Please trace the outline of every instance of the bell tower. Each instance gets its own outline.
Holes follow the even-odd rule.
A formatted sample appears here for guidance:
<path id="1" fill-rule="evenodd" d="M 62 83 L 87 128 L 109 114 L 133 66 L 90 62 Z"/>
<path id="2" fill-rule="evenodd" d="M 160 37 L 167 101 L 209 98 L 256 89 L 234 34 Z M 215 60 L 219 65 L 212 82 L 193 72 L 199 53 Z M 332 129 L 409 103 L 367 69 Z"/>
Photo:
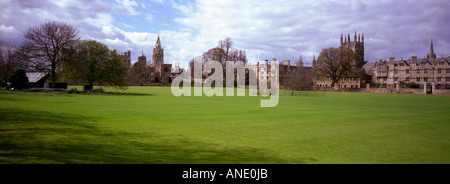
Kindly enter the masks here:
<path id="1" fill-rule="evenodd" d="M 158 36 L 157 41 L 154 49 L 153 50 L 152 61 L 152 65 L 153 67 L 158 66 L 162 66 L 160 65 L 164 64 L 164 51 L 161 45 L 160 39 L 158 34 Z"/>
<path id="2" fill-rule="evenodd" d="M 363 32 L 362 35 L 358 33 L 358 34 L 355 32 L 353 41 L 351 41 L 350 36 L 350 34 L 348 34 L 348 40 L 346 36 L 345 39 L 345 41 L 343 41 L 343 36 L 341 32 L 340 44 L 340 47 L 343 48 L 347 48 L 352 50 L 359 55 L 360 59 L 360 61 L 364 61 L 364 36 Z"/>

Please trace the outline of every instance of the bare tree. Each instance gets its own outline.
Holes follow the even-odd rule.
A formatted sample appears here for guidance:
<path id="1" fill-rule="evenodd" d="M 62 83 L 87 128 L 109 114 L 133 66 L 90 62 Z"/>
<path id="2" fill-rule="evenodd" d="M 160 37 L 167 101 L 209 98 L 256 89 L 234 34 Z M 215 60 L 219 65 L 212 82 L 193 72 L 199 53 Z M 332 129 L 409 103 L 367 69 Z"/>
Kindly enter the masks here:
<path id="1" fill-rule="evenodd" d="M 211 49 L 210 49 L 202 54 L 202 60 L 203 64 L 204 64 L 209 61 L 214 60 L 222 63 L 223 64 L 225 63 L 226 59 L 225 53 L 223 49 L 218 47 L 216 47 Z"/>
<path id="2" fill-rule="evenodd" d="M 223 50 L 223 54 L 225 57 L 225 62 L 228 61 L 229 61 L 229 54 L 231 50 L 233 45 L 233 41 L 229 37 L 223 40 L 220 40 L 218 43 L 218 48 L 222 49 Z"/>
<path id="3" fill-rule="evenodd" d="M 63 49 L 69 48 L 79 40 L 78 30 L 72 26 L 66 23 L 58 22 L 48 22 L 43 24 L 32 27 L 27 30 L 24 35 L 24 40 L 21 46 L 21 50 L 22 56 L 27 59 L 34 68 L 48 72 L 50 75 L 54 87 L 57 79 L 57 69 L 62 62 L 61 57 Z"/>
<path id="4" fill-rule="evenodd" d="M 284 79 L 284 83 L 291 91 L 291 96 L 293 95 L 294 91 L 299 90 L 304 90 L 308 88 L 312 85 L 312 82 L 311 71 L 307 68 L 303 66 L 303 60 L 302 56 L 300 56 L 296 66 L 288 66 Z"/>
<path id="5" fill-rule="evenodd" d="M 202 57 L 203 63 L 204 65 L 207 61 L 216 60 L 214 61 L 218 61 L 223 64 L 221 65 L 226 65 L 227 60 L 228 61 L 234 61 L 234 62 L 238 61 L 242 61 L 247 64 L 247 60 L 245 50 L 236 49 L 235 51 L 233 48 L 233 42 L 231 38 L 227 38 L 224 40 L 220 40 L 215 48 L 212 48 L 207 51 L 203 53 Z"/>
<path id="6" fill-rule="evenodd" d="M 17 54 L 17 44 L 11 43 L 0 42 L 0 81 L 2 81 L 5 83 L 7 83 L 12 75 L 14 74 L 15 70 L 20 69 L 26 69 L 26 66 L 22 63 Z"/>
<path id="7" fill-rule="evenodd" d="M 350 49 L 344 48 L 336 48 L 330 47 L 332 48 L 322 49 L 322 50 L 316 62 L 313 67 L 313 74 L 316 79 L 320 80 L 327 79 L 331 79 L 333 85 L 338 82 L 341 78 L 350 77 L 359 77 L 361 70 L 360 63 L 360 59 L 358 55 Z"/>

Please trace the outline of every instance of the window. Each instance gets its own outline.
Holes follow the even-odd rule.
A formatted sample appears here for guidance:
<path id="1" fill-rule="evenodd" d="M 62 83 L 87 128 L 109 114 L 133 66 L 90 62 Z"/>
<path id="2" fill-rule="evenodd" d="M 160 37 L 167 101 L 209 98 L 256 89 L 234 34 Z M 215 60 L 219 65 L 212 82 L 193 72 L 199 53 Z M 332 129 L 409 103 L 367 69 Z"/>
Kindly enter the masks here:
<path id="1" fill-rule="evenodd" d="M 424 77 L 424 81 L 427 82 L 428 82 L 428 77 Z"/>
<path id="2" fill-rule="evenodd" d="M 424 69 L 424 73 L 428 73 L 428 70 L 426 69 Z"/>
<path id="3" fill-rule="evenodd" d="M 404 63 L 401 63 L 398 65 L 403 66 L 404 66 Z"/>
<path id="4" fill-rule="evenodd" d="M 438 69 L 438 72 L 439 74 L 442 73 L 442 69 Z"/>
<path id="5" fill-rule="evenodd" d="M 394 81 L 398 81 L 398 77 L 396 77 L 395 76 Z"/>
<path id="6" fill-rule="evenodd" d="M 410 81 L 410 78 L 408 77 L 407 76 L 405 81 L 408 82 Z"/>
<path id="7" fill-rule="evenodd" d="M 440 62 L 439 65 L 442 66 L 444 65 L 444 62 Z"/>
<path id="8" fill-rule="evenodd" d="M 417 71 L 417 74 L 420 74 L 421 72 L 419 68 Z"/>
<path id="9" fill-rule="evenodd" d="M 395 69 L 394 74 L 398 74 L 398 70 L 396 70 Z"/>
<path id="10" fill-rule="evenodd" d="M 406 74 L 409 74 L 410 72 L 410 70 L 408 68 L 406 71 Z"/>
<path id="11" fill-rule="evenodd" d="M 420 82 L 420 77 L 417 77 L 416 80 L 418 82 Z"/>
<path id="12" fill-rule="evenodd" d="M 447 68 L 446 71 L 446 73 L 450 73 L 450 68 Z"/>
<path id="13" fill-rule="evenodd" d="M 383 81 L 387 81 L 387 78 L 383 78 Z"/>
<path id="14" fill-rule="evenodd" d="M 441 82 L 442 77 L 438 77 L 437 80 L 439 82 Z"/>
<path id="15" fill-rule="evenodd" d="M 446 77 L 446 82 L 450 82 L 450 77 Z"/>
<path id="16" fill-rule="evenodd" d="M 422 62 L 422 66 L 425 66 L 426 64 L 426 62 Z"/>

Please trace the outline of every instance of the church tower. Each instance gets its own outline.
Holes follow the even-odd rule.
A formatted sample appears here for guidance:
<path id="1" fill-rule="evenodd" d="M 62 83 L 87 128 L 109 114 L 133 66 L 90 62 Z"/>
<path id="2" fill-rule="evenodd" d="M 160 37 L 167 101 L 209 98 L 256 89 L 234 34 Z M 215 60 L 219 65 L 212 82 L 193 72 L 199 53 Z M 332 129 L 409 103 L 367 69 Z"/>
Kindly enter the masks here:
<path id="1" fill-rule="evenodd" d="M 356 35 L 358 34 L 355 31 L 354 37 L 354 41 L 351 41 L 350 36 L 350 34 L 348 34 L 348 40 L 346 36 L 344 41 L 342 33 L 341 32 L 340 44 L 340 48 L 347 48 L 352 50 L 360 56 L 361 61 L 364 61 L 364 36 L 363 32 L 361 36 L 361 34 Z"/>
<path id="2" fill-rule="evenodd" d="M 436 58 L 436 54 L 434 52 L 432 39 L 431 41 L 430 50 L 428 54 L 427 53 L 427 58 Z"/>
<path id="3" fill-rule="evenodd" d="M 152 63 L 152 65 L 153 67 L 158 66 L 162 66 L 160 65 L 164 64 L 164 51 L 162 47 L 161 48 L 161 44 L 159 36 L 159 34 L 157 40 L 154 50 L 153 48 Z"/>
<path id="4" fill-rule="evenodd" d="M 141 56 L 140 54 L 138 57 L 138 62 L 142 62 L 146 63 L 146 57 L 143 52 L 142 50 Z"/>

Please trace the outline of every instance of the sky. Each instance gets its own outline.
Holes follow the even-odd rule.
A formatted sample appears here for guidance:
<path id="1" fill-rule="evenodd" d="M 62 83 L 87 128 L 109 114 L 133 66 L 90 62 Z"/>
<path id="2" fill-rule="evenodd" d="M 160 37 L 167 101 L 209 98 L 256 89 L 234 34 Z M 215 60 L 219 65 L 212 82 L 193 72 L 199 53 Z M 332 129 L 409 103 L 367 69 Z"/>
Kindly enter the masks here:
<path id="1" fill-rule="evenodd" d="M 275 58 L 279 61 L 290 60 L 294 64 L 302 54 L 305 63 L 310 65 L 314 54 L 317 58 L 322 48 L 339 47 L 341 33 L 346 34 L 350 33 L 352 41 L 355 32 L 365 34 L 365 60 L 370 61 L 392 57 L 399 58 L 409 58 L 413 56 L 424 57 L 429 50 L 431 38 L 437 56 L 450 56 L 450 0 L 304 0 L 300 1 L 286 0 L 263 1 L 255 0 L 142 0 L 0 0 L 0 41 L 11 42 L 20 42 L 23 38 L 23 33 L 30 27 L 50 21 L 66 22 L 76 27 L 79 31 L 82 39 L 93 39 L 99 41 L 120 52 L 131 51 L 133 64 L 142 52 L 150 59 L 159 34 L 165 54 L 165 63 L 174 63 L 179 62 L 181 67 L 186 67 L 191 59 L 216 46 L 218 41 L 230 37 L 234 42 L 233 48 L 245 50 L 250 63 L 260 62 L 266 59 L 271 60 Z"/>

